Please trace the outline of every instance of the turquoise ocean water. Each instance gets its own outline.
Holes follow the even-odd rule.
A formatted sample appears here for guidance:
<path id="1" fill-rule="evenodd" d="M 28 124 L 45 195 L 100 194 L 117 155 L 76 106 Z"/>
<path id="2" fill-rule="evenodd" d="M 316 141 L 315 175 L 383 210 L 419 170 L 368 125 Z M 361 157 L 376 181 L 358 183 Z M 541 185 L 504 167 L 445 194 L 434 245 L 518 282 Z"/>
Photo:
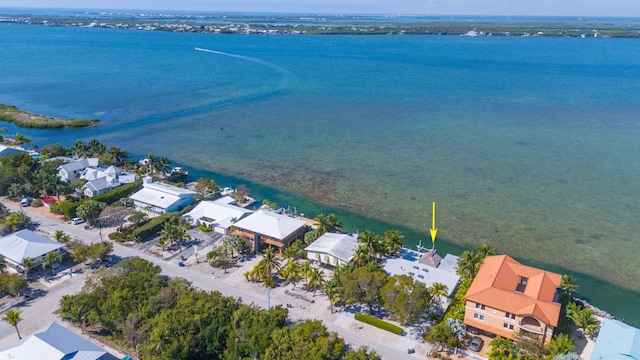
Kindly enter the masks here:
<path id="1" fill-rule="evenodd" d="M 321 210 L 338 212 L 350 230 L 403 228 L 411 246 L 428 237 L 432 200 L 437 202 L 438 249 L 456 252 L 487 242 L 522 261 L 579 277 L 581 292 L 595 304 L 632 323 L 640 326 L 640 221 L 640 43 L 634 39 L 535 37 L 372 36 L 260 36 L 191 34 L 0 24 L 0 101 L 33 112 L 62 117 L 102 119 L 98 129 L 44 131 L 20 130 L 40 143 L 60 142 L 70 146 L 77 138 L 97 138 L 135 153 L 164 155 L 194 171 L 233 183 L 247 182 L 258 197 L 267 197 L 313 215 Z"/>

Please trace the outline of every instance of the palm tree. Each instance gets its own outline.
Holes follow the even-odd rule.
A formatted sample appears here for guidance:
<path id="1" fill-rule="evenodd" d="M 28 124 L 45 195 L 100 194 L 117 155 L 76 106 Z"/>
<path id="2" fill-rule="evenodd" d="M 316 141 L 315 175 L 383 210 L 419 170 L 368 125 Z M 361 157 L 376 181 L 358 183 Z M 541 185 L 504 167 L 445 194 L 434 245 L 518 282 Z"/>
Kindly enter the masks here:
<path id="1" fill-rule="evenodd" d="M 52 251 L 48 253 L 46 258 L 44 262 L 43 261 L 43 266 L 51 265 L 52 274 L 55 275 L 55 271 L 54 267 L 55 263 L 59 261 L 60 257 L 59 253 L 55 251 Z"/>
<path id="2" fill-rule="evenodd" d="M 462 277 L 468 279 L 473 279 L 477 273 L 479 268 L 478 257 L 473 251 L 469 251 L 467 250 L 462 253 L 459 258 L 458 262 L 458 266 L 457 273 Z"/>
<path id="3" fill-rule="evenodd" d="M 328 230 L 332 232 L 338 232 L 342 230 L 342 223 L 339 219 L 335 214 L 331 213 L 332 214 L 329 214 L 327 218 L 328 226 Z"/>
<path id="4" fill-rule="evenodd" d="M 280 275 L 286 279 L 284 280 L 288 283 L 294 282 L 293 289 L 294 289 L 301 277 L 301 267 L 299 263 L 295 261 L 290 261 L 279 271 Z"/>
<path id="5" fill-rule="evenodd" d="M 482 264 L 482 263 L 487 256 L 492 256 L 496 255 L 496 250 L 486 243 L 484 243 L 476 248 L 476 252 L 478 259 L 479 263 Z"/>
<path id="6" fill-rule="evenodd" d="M 54 239 L 58 242 L 61 243 L 66 244 L 71 240 L 71 236 L 67 234 L 63 231 L 61 230 L 57 230 L 54 235 Z"/>
<path id="7" fill-rule="evenodd" d="M 358 242 L 363 245 L 367 250 L 370 258 L 375 258 L 379 254 L 380 250 L 379 238 L 370 231 L 365 229 L 358 237 Z"/>
<path id="8" fill-rule="evenodd" d="M 441 297 L 443 296 L 447 296 L 448 294 L 448 287 L 445 285 L 441 283 L 437 282 L 435 282 L 428 288 L 429 294 L 430 294 L 435 305 L 440 309 L 442 304 L 441 303 Z"/>
<path id="9" fill-rule="evenodd" d="M 14 136 L 14 143 L 19 146 L 23 144 L 27 144 L 32 142 L 32 139 L 28 138 L 23 134 L 19 132 L 17 132 Z"/>
<path id="10" fill-rule="evenodd" d="M 0 215 L 3 222 L 6 221 L 6 214 L 8 210 L 6 206 L 2 203 L 0 203 Z"/>
<path id="11" fill-rule="evenodd" d="M 385 251 L 390 255 L 398 253 L 401 249 L 404 244 L 404 235 L 398 230 L 389 230 L 385 232 L 383 239 Z"/>
<path id="12" fill-rule="evenodd" d="M 320 269 L 316 268 L 312 268 L 309 275 L 307 287 L 308 286 L 309 288 L 313 288 L 313 296 L 315 296 L 318 287 L 322 287 L 325 283 L 324 275 L 324 271 Z"/>
<path id="13" fill-rule="evenodd" d="M 28 279 L 30 269 L 37 265 L 37 262 L 32 258 L 24 258 L 21 263 L 21 267 L 22 266 L 25 273 L 25 279 L 29 280 Z"/>
<path id="14" fill-rule="evenodd" d="M 600 323 L 593 313 L 593 311 L 589 309 L 584 309 L 573 313 L 571 318 L 577 327 L 586 335 L 592 336 L 600 327 Z"/>
<path id="15" fill-rule="evenodd" d="M 4 256 L 0 255 L 0 273 L 4 273 L 6 268 L 6 258 L 5 260 Z"/>
<path id="16" fill-rule="evenodd" d="M 85 143 L 81 140 L 77 140 L 73 145 L 73 150 L 77 158 L 82 158 L 86 157 L 87 153 L 87 147 Z"/>
<path id="17" fill-rule="evenodd" d="M 263 259 L 261 259 L 259 263 L 262 267 L 263 274 L 262 278 L 268 277 L 272 276 L 273 270 L 279 270 L 281 266 L 279 261 L 273 248 L 268 248 L 263 255 Z"/>
<path id="18" fill-rule="evenodd" d="M 84 334 L 85 330 L 84 328 L 87 322 L 88 314 L 89 316 L 89 311 L 85 310 L 84 305 L 78 305 L 80 306 L 75 306 L 70 309 L 66 317 L 75 325 L 79 325 L 82 333 Z"/>
<path id="19" fill-rule="evenodd" d="M 562 277 L 560 287 L 564 292 L 569 293 L 573 293 L 577 292 L 578 286 L 576 283 L 577 282 L 575 276 L 564 274 Z"/>
<path id="20" fill-rule="evenodd" d="M 157 159 L 155 155 L 150 153 L 147 156 L 148 163 L 147 163 L 149 170 L 151 173 L 151 175 L 153 175 L 155 171 L 155 167 L 154 165 L 157 161 Z"/>
<path id="21" fill-rule="evenodd" d="M 17 309 L 12 309 L 8 311 L 7 312 L 3 318 L 4 322 L 5 321 L 15 328 L 18 335 L 19 339 L 22 339 L 17 324 L 23 320 L 20 316 L 21 312 L 21 311 Z"/>
<path id="22" fill-rule="evenodd" d="M 341 297 L 342 287 L 338 284 L 337 278 L 333 277 L 335 278 L 325 283 L 324 288 L 325 293 L 328 297 L 330 301 L 330 308 L 332 314 L 333 312 L 333 307 L 337 302 L 341 301 Z"/>
<path id="23" fill-rule="evenodd" d="M 314 221 L 316 221 L 318 225 L 316 229 L 316 233 L 318 237 L 319 237 L 328 232 L 328 228 L 329 224 L 327 217 L 323 214 L 322 213 L 317 215 L 314 219 Z"/>
<path id="24" fill-rule="evenodd" d="M 163 239 L 163 243 L 167 243 L 168 242 L 170 246 L 173 246 L 175 241 L 178 240 L 177 233 L 177 227 L 173 222 L 169 221 L 167 221 L 163 226 L 162 230 L 160 232 L 160 239 Z"/>
<path id="25" fill-rule="evenodd" d="M 301 266 L 300 270 L 300 274 L 305 278 L 305 283 L 308 284 L 308 281 L 310 274 L 312 268 L 309 261 L 307 261 Z"/>
<path id="26" fill-rule="evenodd" d="M 371 258 L 368 250 L 363 244 L 360 244 L 356 249 L 352 260 L 356 265 L 360 267 L 367 263 L 370 259 Z"/>

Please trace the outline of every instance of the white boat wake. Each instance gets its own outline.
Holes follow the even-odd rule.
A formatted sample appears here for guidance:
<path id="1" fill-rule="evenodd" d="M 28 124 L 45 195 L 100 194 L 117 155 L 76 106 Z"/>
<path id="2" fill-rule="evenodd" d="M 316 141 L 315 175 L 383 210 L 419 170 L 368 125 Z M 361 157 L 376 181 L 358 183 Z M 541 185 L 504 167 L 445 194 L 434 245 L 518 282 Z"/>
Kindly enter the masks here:
<path id="1" fill-rule="evenodd" d="M 297 77 L 293 73 L 286 69 L 280 66 L 258 59 L 246 56 L 219 51 L 208 49 L 203 48 L 195 47 L 195 50 L 198 51 L 220 55 L 225 56 L 236 58 L 252 62 L 263 65 L 269 68 L 274 70 L 279 73 L 283 76 L 283 80 L 280 84 L 274 91 L 279 91 L 291 85 L 297 81 Z"/>

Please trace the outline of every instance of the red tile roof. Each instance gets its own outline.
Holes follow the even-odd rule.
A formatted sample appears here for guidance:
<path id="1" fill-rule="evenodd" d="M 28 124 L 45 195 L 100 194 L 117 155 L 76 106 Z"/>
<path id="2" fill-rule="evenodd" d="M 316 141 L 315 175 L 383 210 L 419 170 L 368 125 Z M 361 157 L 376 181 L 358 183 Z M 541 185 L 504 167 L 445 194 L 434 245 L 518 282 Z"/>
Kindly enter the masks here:
<path id="1" fill-rule="evenodd" d="M 514 259 L 505 254 L 497 256 L 489 256 L 485 260 L 466 295 L 466 300 L 485 305 L 489 307 L 522 316 L 533 316 L 547 324 L 557 327 L 560 310 L 560 304 L 553 301 L 561 280 L 561 275 L 520 264 Z M 516 288 L 522 277 L 527 278 L 527 284 L 523 292 L 517 292 Z"/>

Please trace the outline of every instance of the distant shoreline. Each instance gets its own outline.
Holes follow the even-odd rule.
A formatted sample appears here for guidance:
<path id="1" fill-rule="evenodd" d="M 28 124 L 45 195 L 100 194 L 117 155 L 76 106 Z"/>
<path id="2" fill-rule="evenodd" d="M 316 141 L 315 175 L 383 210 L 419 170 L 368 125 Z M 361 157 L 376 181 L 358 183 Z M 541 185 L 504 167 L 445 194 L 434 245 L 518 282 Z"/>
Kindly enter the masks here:
<path id="1" fill-rule="evenodd" d="M 428 21 L 412 21 L 402 22 L 366 16 L 331 16 L 245 15 L 225 15 L 149 14 L 87 12 L 71 16 L 12 14 L 0 15 L 0 22 L 46 26 L 106 28 L 129 30 L 227 34 L 296 35 L 300 34 L 317 35 L 447 35 L 470 36 L 546 36 L 569 37 L 640 38 L 640 18 L 637 23 L 590 22 L 538 21 L 476 21 L 468 22 L 452 20 L 448 21 Z"/>

